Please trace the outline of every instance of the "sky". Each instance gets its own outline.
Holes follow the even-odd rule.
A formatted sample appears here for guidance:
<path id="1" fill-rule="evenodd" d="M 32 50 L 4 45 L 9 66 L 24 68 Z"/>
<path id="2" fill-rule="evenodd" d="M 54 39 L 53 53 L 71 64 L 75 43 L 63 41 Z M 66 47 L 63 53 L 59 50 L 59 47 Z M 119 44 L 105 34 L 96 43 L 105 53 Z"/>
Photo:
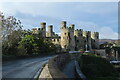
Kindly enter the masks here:
<path id="1" fill-rule="evenodd" d="M 67 21 L 67 26 L 69 26 L 71 24 L 75 24 L 75 29 L 82 29 L 85 31 L 89 31 L 96 32 L 96 31 L 100 33 L 100 39 L 118 39 L 118 2 L 1 2 L 0 5 L 0 11 L 1 11 L 7 16 L 13 16 L 21 21 L 24 26 L 23 29 L 31 29 L 35 27 L 40 27 L 40 23 L 42 22 L 46 22 L 48 27 L 48 25 L 53 25 L 54 31 L 54 32 L 59 34 L 60 32 L 60 25 L 61 21 Z"/>

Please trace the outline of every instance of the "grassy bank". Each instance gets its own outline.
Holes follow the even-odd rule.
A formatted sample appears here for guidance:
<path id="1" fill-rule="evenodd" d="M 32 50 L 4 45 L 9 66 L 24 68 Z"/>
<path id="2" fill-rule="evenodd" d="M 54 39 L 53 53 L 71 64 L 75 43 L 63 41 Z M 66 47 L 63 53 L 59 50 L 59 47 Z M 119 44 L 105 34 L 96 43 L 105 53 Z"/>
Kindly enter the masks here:
<path id="1" fill-rule="evenodd" d="M 90 53 L 88 53 L 81 55 L 81 56 L 78 60 L 79 63 L 82 71 L 86 76 L 89 80 L 117 80 L 116 77 L 120 76 L 117 74 L 119 74 L 113 66 L 113 65 L 108 62 L 110 61 L 105 60 L 107 59 L 102 58 Z"/>

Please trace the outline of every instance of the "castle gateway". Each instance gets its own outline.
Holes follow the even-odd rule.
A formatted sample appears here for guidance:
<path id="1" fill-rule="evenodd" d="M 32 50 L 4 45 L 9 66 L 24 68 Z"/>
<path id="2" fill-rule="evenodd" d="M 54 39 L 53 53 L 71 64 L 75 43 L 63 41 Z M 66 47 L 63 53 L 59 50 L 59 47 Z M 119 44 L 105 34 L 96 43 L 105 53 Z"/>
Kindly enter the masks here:
<path id="1" fill-rule="evenodd" d="M 47 23 L 43 22 L 40 24 L 40 28 L 34 28 L 32 29 L 32 33 L 43 38 L 47 41 L 52 41 L 52 43 L 54 43 L 58 49 L 58 53 L 60 51 L 76 51 L 85 49 L 86 44 L 88 48 L 87 49 L 89 50 L 94 49 L 98 49 L 99 47 L 99 34 L 98 32 L 84 31 L 82 30 L 84 29 L 76 29 L 75 31 L 75 25 L 73 24 L 71 24 L 68 28 L 66 24 L 67 24 L 66 21 L 62 21 L 61 23 L 60 32 L 61 30 L 60 35 L 60 37 L 57 33 L 56 35 L 54 31 L 53 33 L 53 25 L 49 25 L 48 27 L 48 31 L 46 31 L 46 24 Z"/>

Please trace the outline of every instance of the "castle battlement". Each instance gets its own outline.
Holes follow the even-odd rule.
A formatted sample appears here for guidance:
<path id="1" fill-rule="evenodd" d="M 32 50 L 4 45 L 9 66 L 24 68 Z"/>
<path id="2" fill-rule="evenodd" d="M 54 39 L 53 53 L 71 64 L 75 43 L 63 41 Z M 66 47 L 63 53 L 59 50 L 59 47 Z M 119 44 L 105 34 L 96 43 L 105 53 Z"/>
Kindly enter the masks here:
<path id="1" fill-rule="evenodd" d="M 61 51 L 72 51 L 76 50 L 85 49 L 85 45 L 87 44 L 88 45 L 88 49 L 90 50 L 94 48 L 99 48 L 99 32 L 84 31 L 83 29 L 78 29 L 74 30 L 75 26 L 75 24 L 70 24 L 68 28 L 67 23 L 66 21 L 62 21 L 61 23 L 60 32 L 61 30 L 60 35 L 60 36 L 56 34 L 55 33 L 53 30 L 53 25 L 49 25 L 48 27 L 48 31 L 46 31 L 46 23 L 44 22 L 40 23 L 40 28 L 37 29 L 35 28 L 32 29 L 34 35 L 35 32 L 35 34 L 39 33 L 38 36 L 39 34 L 41 38 L 42 37 L 46 39 L 48 41 L 52 41 L 55 45 L 61 49 L 63 50 Z"/>

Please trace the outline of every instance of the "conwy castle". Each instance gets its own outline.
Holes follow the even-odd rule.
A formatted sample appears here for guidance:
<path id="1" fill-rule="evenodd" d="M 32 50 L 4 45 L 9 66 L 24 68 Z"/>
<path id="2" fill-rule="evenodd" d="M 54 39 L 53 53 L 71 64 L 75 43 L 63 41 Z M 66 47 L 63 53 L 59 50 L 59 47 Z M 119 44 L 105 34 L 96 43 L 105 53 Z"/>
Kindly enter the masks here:
<path id="1" fill-rule="evenodd" d="M 60 51 L 72 51 L 85 50 L 86 44 L 88 48 L 87 49 L 89 50 L 94 49 L 98 49 L 99 47 L 99 34 L 98 32 L 84 31 L 82 30 L 84 29 L 76 29 L 75 31 L 74 27 L 75 29 L 75 25 L 73 24 L 72 23 L 69 27 L 66 25 L 67 23 L 66 21 L 62 21 L 61 23 L 60 32 L 61 30 L 60 35 L 59 37 L 59 35 L 54 33 L 53 30 L 53 26 L 51 25 L 48 26 L 48 31 L 46 31 L 46 24 L 47 23 L 43 22 L 40 24 L 40 28 L 34 28 L 32 29 L 32 33 L 43 38 L 47 41 L 51 41 L 55 44 L 58 49 L 58 53 Z"/>

